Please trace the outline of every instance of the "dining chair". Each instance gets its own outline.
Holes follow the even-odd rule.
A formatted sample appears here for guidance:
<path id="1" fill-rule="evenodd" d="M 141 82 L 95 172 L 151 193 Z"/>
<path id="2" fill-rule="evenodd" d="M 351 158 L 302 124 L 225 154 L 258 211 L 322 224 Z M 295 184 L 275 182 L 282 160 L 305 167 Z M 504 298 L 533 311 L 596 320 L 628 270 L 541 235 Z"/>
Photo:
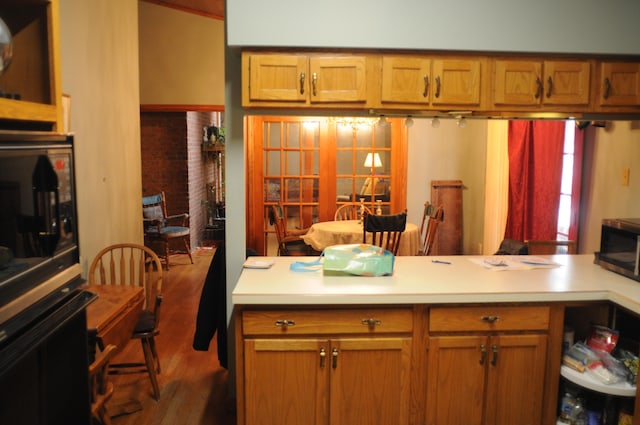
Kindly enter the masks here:
<path id="1" fill-rule="evenodd" d="M 526 240 L 525 242 L 528 250 L 528 254 L 533 255 L 542 255 L 565 254 L 577 254 L 577 243 L 573 240 Z"/>
<path id="2" fill-rule="evenodd" d="M 270 206 L 268 211 L 269 221 L 274 227 L 278 243 L 278 256 L 302 256 L 313 255 L 313 249 L 305 243 L 302 237 L 308 232 L 308 228 L 302 229 L 296 229 L 290 230 L 287 228 L 286 219 L 282 205 L 276 204 Z"/>
<path id="3" fill-rule="evenodd" d="M 111 419 L 106 407 L 107 402 L 111 399 L 114 392 L 114 385 L 109 379 L 109 364 L 116 352 L 116 346 L 110 343 L 99 353 L 89 367 L 90 408 L 91 411 L 92 423 L 103 425 L 111 425 Z"/>
<path id="4" fill-rule="evenodd" d="M 163 269 L 161 261 L 154 251 L 143 245 L 131 243 L 124 243 L 108 246 L 99 252 L 90 265 L 88 276 L 88 284 L 109 285 L 128 285 L 144 287 L 145 298 L 143 309 L 137 321 L 131 338 L 140 340 L 144 356 L 145 363 L 129 363 L 111 364 L 110 373 L 118 374 L 133 373 L 147 373 L 152 385 L 152 394 L 154 399 L 159 400 L 160 394 L 157 376 L 160 372 L 160 362 L 156 347 L 155 338 L 159 333 L 160 307 L 163 299 L 162 292 Z"/>
<path id="5" fill-rule="evenodd" d="M 389 215 L 377 215 L 365 213 L 363 219 L 363 243 L 368 243 L 379 246 L 387 250 L 396 255 L 398 251 L 402 234 L 406 227 L 407 212 Z"/>
<path id="6" fill-rule="evenodd" d="M 355 220 L 359 219 L 360 210 L 363 204 L 354 202 L 352 203 L 346 203 L 340 206 L 336 211 L 334 215 L 334 221 L 349 220 Z M 364 205 L 364 211 L 369 214 L 373 214 L 372 213 L 371 209 Z"/>
<path id="7" fill-rule="evenodd" d="M 192 265 L 194 263 L 191 252 L 190 241 L 189 214 L 184 213 L 169 215 L 167 213 L 166 197 L 164 191 L 157 194 L 142 197 L 143 217 L 145 244 L 149 245 L 158 242 L 162 244 L 166 269 L 169 270 L 170 244 L 171 240 L 182 240 Z"/>
<path id="8" fill-rule="evenodd" d="M 422 236 L 422 245 L 417 255 L 430 255 L 432 245 L 433 245 L 439 224 L 443 221 L 444 211 L 442 206 L 436 207 L 427 201 L 425 201 L 423 215 L 420 231 L 420 235 Z"/>

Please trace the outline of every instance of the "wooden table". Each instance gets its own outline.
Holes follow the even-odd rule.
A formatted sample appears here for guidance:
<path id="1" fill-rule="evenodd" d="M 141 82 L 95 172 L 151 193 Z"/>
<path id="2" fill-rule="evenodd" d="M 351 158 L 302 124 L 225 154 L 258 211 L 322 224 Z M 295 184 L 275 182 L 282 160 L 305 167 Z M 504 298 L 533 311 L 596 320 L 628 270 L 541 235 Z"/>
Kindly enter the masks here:
<path id="1" fill-rule="evenodd" d="M 131 338 L 135 326 L 142 309 L 144 301 L 144 293 L 142 287 L 123 285 L 86 285 L 82 288 L 95 294 L 99 297 L 87 307 L 87 327 L 90 331 L 95 329 L 98 341 L 103 347 L 112 344 L 116 345 L 116 349 L 119 353 Z"/>
<path id="2" fill-rule="evenodd" d="M 346 244 L 361 243 L 363 238 L 363 224 L 357 220 L 344 220 L 340 221 L 333 221 L 319 222 L 312 225 L 309 230 L 303 237 L 304 242 L 308 245 L 312 246 L 316 251 L 321 251 L 328 246 L 340 244 Z M 420 238 L 419 229 L 414 223 L 406 223 L 406 228 L 402 235 L 398 251 L 398 255 L 417 255 L 420 243 Z"/>

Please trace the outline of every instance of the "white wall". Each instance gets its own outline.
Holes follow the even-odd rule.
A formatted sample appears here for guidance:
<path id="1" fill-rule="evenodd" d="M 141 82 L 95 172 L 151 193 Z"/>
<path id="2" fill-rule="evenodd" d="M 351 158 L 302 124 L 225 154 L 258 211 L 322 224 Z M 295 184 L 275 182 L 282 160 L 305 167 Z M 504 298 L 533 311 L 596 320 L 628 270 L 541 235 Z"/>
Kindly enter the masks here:
<path id="1" fill-rule="evenodd" d="M 640 217 L 640 129 L 632 129 L 632 122 L 626 121 L 616 121 L 608 123 L 606 128 L 589 128 L 586 135 L 585 142 L 587 154 L 586 158 L 583 182 L 584 186 L 582 204 L 590 207 L 583 211 L 582 220 L 580 224 L 580 253 L 592 253 L 599 250 L 602 218 L 635 218 Z M 630 168 L 630 179 L 628 187 L 622 184 L 622 173 L 624 168 Z M 640 126 L 640 122 L 635 123 Z"/>
<path id="2" fill-rule="evenodd" d="M 440 127 L 432 128 L 431 119 L 414 119 L 414 125 L 409 128 L 408 150 L 407 200 L 408 222 L 421 223 L 424 202 L 431 199 L 431 180 L 462 180 L 464 186 L 463 195 L 463 254 L 480 254 L 483 241 L 485 173 L 487 133 L 487 120 L 467 120 L 466 128 L 459 128 L 454 119 L 440 119 Z M 445 220 L 448 215 L 445 210 Z"/>
<path id="3" fill-rule="evenodd" d="M 261 0 L 232 0 L 225 4 L 229 46 L 281 46 L 392 49 L 477 50 L 536 52 L 640 54 L 640 24 L 640 2 L 636 0 L 485 0 L 461 0 L 457 1 L 425 0 L 376 1 L 368 0 L 278 0 L 274 3 Z"/>
<path id="4" fill-rule="evenodd" d="M 61 0 L 60 5 L 60 23 L 62 91 L 71 96 L 71 131 L 75 133 L 76 157 L 76 179 L 78 203 L 80 260 L 85 276 L 89 264 L 99 250 L 110 244 L 120 242 L 142 242 L 141 173 L 138 62 L 138 26 L 137 3 L 126 0 Z"/>

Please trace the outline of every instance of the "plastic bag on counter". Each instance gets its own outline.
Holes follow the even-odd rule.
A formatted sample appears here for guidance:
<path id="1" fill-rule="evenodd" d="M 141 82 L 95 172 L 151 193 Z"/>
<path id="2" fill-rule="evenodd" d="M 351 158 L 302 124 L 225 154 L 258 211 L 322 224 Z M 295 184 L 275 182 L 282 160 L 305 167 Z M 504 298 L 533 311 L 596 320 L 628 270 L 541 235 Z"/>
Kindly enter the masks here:
<path id="1" fill-rule="evenodd" d="M 344 274 L 362 276 L 384 276 L 393 274 L 394 262 L 394 255 L 390 252 L 378 246 L 367 244 L 347 244 L 330 246 L 324 249 L 323 254 L 324 259 L 323 264 L 323 268 L 324 274 Z"/>

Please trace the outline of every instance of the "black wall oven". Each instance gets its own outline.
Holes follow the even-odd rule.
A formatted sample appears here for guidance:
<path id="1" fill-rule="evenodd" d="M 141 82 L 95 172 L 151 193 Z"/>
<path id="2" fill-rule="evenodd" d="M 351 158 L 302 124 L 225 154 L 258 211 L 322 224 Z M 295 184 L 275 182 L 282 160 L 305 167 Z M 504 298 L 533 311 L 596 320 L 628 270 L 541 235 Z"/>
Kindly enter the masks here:
<path id="1" fill-rule="evenodd" d="M 79 262 L 75 189 L 73 136 L 52 133 L 0 131 L 0 423 L 30 424 L 89 423 L 88 360 L 86 318 L 86 307 L 96 297 L 78 287 L 83 283 Z"/>

